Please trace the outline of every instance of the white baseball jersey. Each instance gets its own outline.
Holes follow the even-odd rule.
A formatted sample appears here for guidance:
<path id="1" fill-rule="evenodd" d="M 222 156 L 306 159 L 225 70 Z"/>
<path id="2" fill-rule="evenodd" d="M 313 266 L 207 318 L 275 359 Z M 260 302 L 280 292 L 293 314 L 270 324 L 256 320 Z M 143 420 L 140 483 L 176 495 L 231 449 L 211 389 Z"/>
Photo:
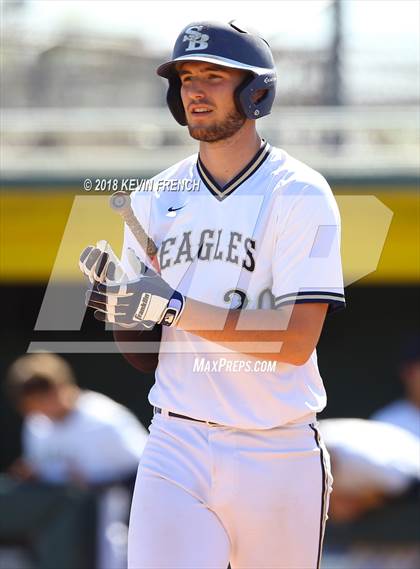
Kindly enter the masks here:
<path id="1" fill-rule="evenodd" d="M 132 207 L 141 224 L 159 247 L 159 259 L 163 278 L 173 287 L 190 298 L 218 307 L 227 308 L 240 305 L 243 309 L 272 308 L 279 309 L 298 303 L 329 303 L 329 312 L 344 306 L 343 284 L 340 256 L 340 222 L 338 208 L 328 184 L 321 175 L 281 150 L 264 143 L 247 166 L 224 187 L 219 187 L 196 154 L 180 162 L 153 178 L 153 191 L 137 191 L 132 196 Z M 263 371 L 264 363 L 242 353 L 240 344 L 235 352 L 176 327 L 164 327 L 155 384 L 149 394 L 150 404 L 181 414 L 238 428 L 266 429 L 292 422 L 303 421 L 325 407 L 326 396 L 318 368 L 315 350 L 305 365 L 299 366 L 276 362 L 275 369 Z M 122 260 L 127 263 L 125 253 L 130 246 L 145 260 L 144 253 L 126 226 Z"/>
<path id="2" fill-rule="evenodd" d="M 32 414 L 25 418 L 23 428 L 23 456 L 42 480 L 55 483 L 63 483 L 69 481 L 72 473 L 80 475 L 89 483 L 105 483 L 115 481 L 135 472 L 144 447 L 146 443 L 148 433 L 135 416 L 124 407 L 101 393 L 86 391 L 79 396 L 75 409 L 62 420 L 53 420 L 42 414 Z"/>
<path id="3" fill-rule="evenodd" d="M 407 430 L 419 438 L 420 438 L 420 408 L 410 401 L 403 399 L 395 401 L 376 411 L 371 417 L 373 420 L 385 422 L 393 424 Z"/>

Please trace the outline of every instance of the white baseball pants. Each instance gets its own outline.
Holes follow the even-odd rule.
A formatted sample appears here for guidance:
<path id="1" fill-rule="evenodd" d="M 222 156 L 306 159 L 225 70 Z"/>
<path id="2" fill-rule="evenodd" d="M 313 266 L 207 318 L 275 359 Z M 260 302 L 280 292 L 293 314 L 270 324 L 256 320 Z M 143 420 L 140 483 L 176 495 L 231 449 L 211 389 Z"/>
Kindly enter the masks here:
<path id="1" fill-rule="evenodd" d="M 315 569 L 319 566 L 331 481 L 329 458 L 314 424 L 293 425 L 266 430 L 244 430 L 206 424 L 157 414 L 153 418 L 149 438 L 140 463 L 131 512 L 128 549 L 128 569 L 226 569 L 229 561 L 233 569 Z"/>

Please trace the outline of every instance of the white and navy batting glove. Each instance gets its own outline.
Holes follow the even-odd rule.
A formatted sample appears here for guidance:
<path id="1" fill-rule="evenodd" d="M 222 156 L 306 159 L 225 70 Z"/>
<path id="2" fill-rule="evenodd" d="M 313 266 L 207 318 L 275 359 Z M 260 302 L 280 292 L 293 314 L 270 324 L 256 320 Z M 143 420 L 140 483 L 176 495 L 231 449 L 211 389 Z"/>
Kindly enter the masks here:
<path id="1" fill-rule="evenodd" d="M 79 258 L 79 267 L 82 273 L 86 276 L 92 284 L 100 282 L 111 281 L 120 281 L 127 278 L 124 270 L 121 265 L 120 261 L 107 241 L 103 240 L 97 242 L 96 246 L 89 246 L 84 249 Z"/>
<path id="2" fill-rule="evenodd" d="M 87 291 L 86 298 L 86 305 L 95 309 L 94 317 L 99 320 L 114 323 L 125 328 L 136 328 L 150 331 L 157 323 L 172 327 L 178 322 L 185 304 L 185 297 L 166 283 L 163 278 L 152 269 L 147 267 L 136 257 L 133 250 L 128 250 L 128 257 L 131 267 L 139 277 L 129 280 L 125 272 L 119 281 L 114 278 L 115 272 L 114 268 L 115 260 L 110 260 L 106 251 L 101 251 L 99 255 L 96 250 L 88 251 L 86 248 L 81 257 L 81 264 L 86 263 L 85 255 L 93 261 L 95 269 L 90 269 L 91 263 L 89 261 L 86 269 L 93 278 L 93 288 Z"/>

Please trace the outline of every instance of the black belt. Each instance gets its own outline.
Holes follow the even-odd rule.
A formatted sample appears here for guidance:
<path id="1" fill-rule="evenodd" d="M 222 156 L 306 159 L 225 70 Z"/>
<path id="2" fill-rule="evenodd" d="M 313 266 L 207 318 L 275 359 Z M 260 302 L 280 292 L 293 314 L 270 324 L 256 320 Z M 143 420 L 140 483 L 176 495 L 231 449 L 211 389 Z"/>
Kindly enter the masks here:
<path id="1" fill-rule="evenodd" d="M 197 422 L 204 423 L 210 425 L 220 425 L 217 423 L 211 422 L 209 421 L 201 420 L 187 416 L 168 411 L 168 416 Z M 160 414 L 162 413 L 162 409 L 158 407 L 154 407 L 154 413 L 156 414 Z"/>

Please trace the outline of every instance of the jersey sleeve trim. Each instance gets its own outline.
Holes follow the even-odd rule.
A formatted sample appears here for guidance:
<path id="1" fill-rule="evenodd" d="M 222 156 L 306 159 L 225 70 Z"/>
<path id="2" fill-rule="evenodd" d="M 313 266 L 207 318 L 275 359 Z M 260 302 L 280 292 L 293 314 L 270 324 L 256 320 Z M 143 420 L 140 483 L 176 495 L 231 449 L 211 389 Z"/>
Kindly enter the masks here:
<path id="1" fill-rule="evenodd" d="M 328 310 L 328 314 L 345 308 L 345 298 L 343 293 L 338 293 L 327 291 L 303 291 L 299 292 L 291 293 L 275 297 L 275 303 L 274 305 L 276 309 L 281 308 L 288 305 L 310 303 L 326 303 L 329 305 Z"/>

